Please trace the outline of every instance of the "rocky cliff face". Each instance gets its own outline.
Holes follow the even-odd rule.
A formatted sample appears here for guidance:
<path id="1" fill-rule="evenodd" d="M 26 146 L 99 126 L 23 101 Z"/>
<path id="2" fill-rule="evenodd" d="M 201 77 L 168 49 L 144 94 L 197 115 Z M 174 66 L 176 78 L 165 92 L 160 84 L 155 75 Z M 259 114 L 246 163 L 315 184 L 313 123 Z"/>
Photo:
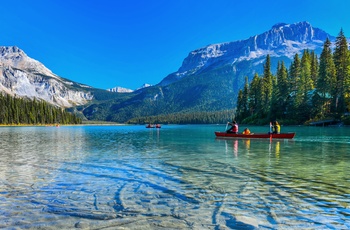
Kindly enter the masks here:
<path id="1" fill-rule="evenodd" d="M 92 93 L 88 91 L 89 87 L 85 85 L 78 84 L 74 82 L 61 78 L 53 73 L 41 63 L 29 57 L 21 50 L 14 46 L 12 47 L 0 47 L 0 92 L 4 92 L 13 96 L 15 95 L 25 97 L 42 99 L 52 104 L 63 107 L 70 107 L 78 105 L 82 105 L 93 99 Z"/>
<path id="2" fill-rule="evenodd" d="M 325 40 L 328 36 L 332 40 L 333 38 L 325 32 L 317 28 L 312 27 L 310 23 L 306 22 L 299 22 L 301 23 L 290 24 L 280 23 L 275 25 L 268 31 L 262 34 L 253 36 L 245 40 L 210 45 L 193 51 L 185 58 L 182 65 L 177 72 L 171 74 L 159 83 L 163 86 L 172 83 L 186 76 L 200 73 L 209 69 L 218 68 L 228 65 L 233 67 L 243 61 L 254 61 L 256 66 L 261 63 L 268 53 L 271 58 L 277 57 L 284 57 L 290 59 L 292 59 L 296 53 L 301 53 L 304 49 L 315 50 L 321 50 Z"/>

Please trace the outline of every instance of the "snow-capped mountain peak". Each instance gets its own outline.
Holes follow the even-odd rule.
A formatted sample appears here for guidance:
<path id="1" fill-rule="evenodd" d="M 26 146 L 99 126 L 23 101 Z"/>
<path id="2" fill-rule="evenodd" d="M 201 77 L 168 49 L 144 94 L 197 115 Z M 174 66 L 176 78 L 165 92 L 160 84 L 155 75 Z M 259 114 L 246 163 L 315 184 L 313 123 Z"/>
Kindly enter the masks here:
<path id="1" fill-rule="evenodd" d="M 1 46 L 0 49 L 0 66 L 11 66 L 15 68 L 25 70 L 27 71 L 40 73 L 54 78 L 58 77 L 52 73 L 52 71 L 47 68 L 41 63 L 38 61 L 27 56 L 22 50 L 15 46 Z"/>
<path id="2" fill-rule="evenodd" d="M 138 88 L 134 91 L 146 88 L 151 86 L 153 85 L 145 83 L 140 87 Z"/>
<path id="3" fill-rule="evenodd" d="M 133 92 L 133 90 L 117 86 L 116 87 L 109 89 L 107 89 L 107 91 L 121 93 L 128 93 Z"/>
<path id="4" fill-rule="evenodd" d="M 322 30 L 312 27 L 310 23 L 306 22 L 293 23 L 295 24 L 277 23 L 269 30 L 264 33 L 250 37 L 248 39 L 236 41 L 209 45 L 193 51 L 186 57 L 178 71 L 163 79 L 163 81 L 158 85 L 167 85 L 184 77 L 189 75 L 199 73 L 213 67 L 218 68 L 219 66 L 230 65 L 232 66 L 240 62 L 245 61 L 256 60 L 256 64 L 261 63 L 260 59 L 265 58 L 268 53 L 272 57 L 283 57 L 292 58 L 296 53 L 300 53 L 305 49 L 314 50 L 320 48 L 327 37 L 332 38 L 331 36 Z"/>
<path id="5" fill-rule="evenodd" d="M 27 56 L 22 50 L 15 46 L 8 46 L 10 47 L 0 46 L 0 91 L 12 95 L 41 99 L 58 106 L 65 107 L 70 107 L 84 104 L 93 99 L 93 95 L 89 92 L 84 90 L 79 90 L 79 88 L 90 88 L 87 86 L 78 84 L 74 82 L 63 79 L 53 73 L 41 63 Z M 73 85 L 77 86 L 76 89 Z"/>
<path id="6" fill-rule="evenodd" d="M 152 86 L 153 85 L 149 84 L 146 83 L 144 84 L 140 87 L 134 90 L 129 89 L 117 86 L 113 88 L 109 89 L 107 89 L 107 91 L 121 93 L 129 93 L 139 90 Z"/>

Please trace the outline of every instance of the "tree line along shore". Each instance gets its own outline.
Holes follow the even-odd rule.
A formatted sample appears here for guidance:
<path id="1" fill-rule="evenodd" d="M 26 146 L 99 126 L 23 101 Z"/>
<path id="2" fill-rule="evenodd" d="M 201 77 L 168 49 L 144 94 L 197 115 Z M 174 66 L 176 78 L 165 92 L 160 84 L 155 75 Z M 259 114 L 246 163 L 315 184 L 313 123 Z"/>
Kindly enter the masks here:
<path id="1" fill-rule="evenodd" d="M 76 124 L 81 124 L 82 122 L 81 118 L 74 114 L 66 111 L 64 109 L 51 105 L 44 101 L 35 99 L 31 100 L 27 98 L 21 98 L 13 97 L 7 94 L 6 95 L 0 94 L 0 125 L 48 125 L 55 126 L 59 125 Z"/>
<path id="2" fill-rule="evenodd" d="M 314 51 L 305 50 L 300 57 L 297 53 L 288 69 L 282 60 L 280 61 L 277 68 L 276 75 L 272 74 L 270 68 L 270 56 L 267 55 L 262 76 L 255 75 L 250 83 L 246 77 L 245 87 L 238 92 L 237 105 L 236 120 L 242 123 L 249 124 L 265 124 L 276 119 L 285 124 L 309 124 L 315 121 L 322 120 L 332 120 L 341 122 L 346 125 L 350 125 L 350 56 L 349 45 L 342 29 L 336 39 L 333 51 L 332 45 L 329 39 L 324 42 L 323 49 L 319 59 Z"/>

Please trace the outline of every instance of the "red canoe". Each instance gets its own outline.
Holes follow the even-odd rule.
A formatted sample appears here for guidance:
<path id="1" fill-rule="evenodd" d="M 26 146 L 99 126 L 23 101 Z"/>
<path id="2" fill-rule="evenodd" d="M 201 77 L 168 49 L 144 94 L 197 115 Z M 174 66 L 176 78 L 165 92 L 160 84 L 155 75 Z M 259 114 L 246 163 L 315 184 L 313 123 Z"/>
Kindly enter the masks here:
<path id="1" fill-rule="evenodd" d="M 161 125 L 157 124 L 158 125 L 147 125 L 146 128 L 161 128 Z"/>
<path id="2" fill-rule="evenodd" d="M 295 133 L 294 132 L 286 133 L 275 134 L 263 133 L 255 133 L 247 135 L 243 134 L 238 134 L 222 132 L 215 132 L 216 137 L 227 138 L 243 138 L 248 139 L 255 138 L 264 139 L 272 137 L 270 138 L 274 139 L 293 139 L 295 135 Z"/>

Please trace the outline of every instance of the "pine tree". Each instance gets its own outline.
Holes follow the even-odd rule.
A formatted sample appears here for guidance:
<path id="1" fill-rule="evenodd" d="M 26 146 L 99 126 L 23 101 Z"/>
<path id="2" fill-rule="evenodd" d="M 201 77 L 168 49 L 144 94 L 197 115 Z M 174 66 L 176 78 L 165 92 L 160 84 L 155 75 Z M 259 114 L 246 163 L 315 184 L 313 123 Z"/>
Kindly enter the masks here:
<path id="1" fill-rule="evenodd" d="M 250 115 L 249 112 L 249 84 L 248 77 L 245 78 L 245 83 L 244 88 L 242 93 L 243 93 L 242 97 L 243 109 L 242 107 L 243 111 L 242 111 L 243 113 L 243 117 L 245 118 L 249 116 Z"/>
<path id="2" fill-rule="evenodd" d="M 262 81 L 258 74 L 256 72 L 251 82 L 249 90 L 249 106 L 250 114 L 255 115 L 260 113 L 262 109 Z"/>
<path id="3" fill-rule="evenodd" d="M 345 112 L 346 108 L 346 103 L 345 99 L 347 95 L 346 94 L 347 90 L 346 87 L 350 81 L 349 79 L 350 77 L 349 68 L 350 64 L 349 55 L 348 43 L 342 29 L 341 30 L 339 34 L 336 39 L 335 46 L 334 55 L 333 53 L 334 62 L 336 69 L 336 99 L 335 103 L 336 107 L 336 112 L 339 114 Z"/>
<path id="4" fill-rule="evenodd" d="M 277 72 L 277 83 L 275 92 L 276 96 L 275 106 L 276 110 L 275 109 L 276 117 L 278 119 L 282 118 L 285 113 L 287 113 L 286 109 L 289 97 L 289 93 L 290 91 L 288 81 L 288 71 L 283 61 L 280 63 L 281 62 L 278 63 Z"/>
<path id="5" fill-rule="evenodd" d="M 239 90 L 237 98 L 236 116 L 236 120 L 239 122 L 241 122 L 244 118 L 244 113 L 243 115 L 244 108 L 243 95 L 243 91 L 241 90 Z"/>
<path id="6" fill-rule="evenodd" d="M 297 83 L 297 87 L 295 101 L 296 110 L 298 117 L 298 119 L 302 120 L 306 120 L 310 119 L 311 99 L 310 101 L 311 97 L 310 94 L 309 94 L 314 87 L 313 85 L 313 81 L 311 77 L 311 61 L 310 54 L 308 50 L 304 50 L 301 61 L 300 70 L 300 77 Z"/>
<path id="7" fill-rule="evenodd" d="M 264 70 L 262 80 L 262 101 L 263 117 L 264 115 L 266 116 L 270 110 L 271 99 L 272 95 L 272 88 L 273 86 L 271 68 L 270 57 L 271 56 L 267 55 L 265 64 L 264 65 Z"/>
<path id="8" fill-rule="evenodd" d="M 290 67 L 289 73 L 289 77 L 288 79 L 290 87 L 292 94 L 296 95 L 295 94 L 297 90 L 298 82 L 300 78 L 301 69 L 301 65 L 300 61 L 299 56 L 298 54 L 295 54 L 293 61 Z"/>
<path id="9" fill-rule="evenodd" d="M 295 117 L 295 119 L 298 115 L 297 110 L 298 109 L 299 103 L 296 99 L 300 79 L 301 69 L 301 62 L 298 54 L 295 54 L 293 61 L 289 69 L 288 81 L 290 86 L 290 96 L 291 96 L 290 100 L 291 102 L 288 106 L 288 111 L 290 111 L 289 116 L 291 117 Z"/>
<path id="10" fill-rule="evenodd" d="M 310 55 L 311 61 L 311 78 L 314 83 L 315 86 L 316 84 L 316 83 L 318 76 L 318 67 L 319 67 L 317 55 L 316 56 L 315 51 L 312 51 Z"/>
<path id="11" fill-rule="evenodd" d="M 279 93 L 277 85 L 277 77 L 273 76 L 272 77 L 272 92 L 270 106 L 269 116 L 270 120 L 275 120 L 280 116 L 279 112 L 280 113 L 277 103 L 277 102 L 279 98 Z M 279 63 L 278 64 L 279 66 Z"/>
<path id="12" fill-rule="evenodd" d="M 323 46 L 322 52 L 320 56 L 319 72 L 316 84 L 316 91 L 320 98 L 319 103 L 316 104 L 316 109 L 320 114 L 321 118 L 327 116 L 330 112 L 331 107 L 330 106 L 331 102 L 330 99 L 336 97 L 335 89 L 336 81 L 336 71 L 333 59 L 330 40 L 327 38 Z"/>

